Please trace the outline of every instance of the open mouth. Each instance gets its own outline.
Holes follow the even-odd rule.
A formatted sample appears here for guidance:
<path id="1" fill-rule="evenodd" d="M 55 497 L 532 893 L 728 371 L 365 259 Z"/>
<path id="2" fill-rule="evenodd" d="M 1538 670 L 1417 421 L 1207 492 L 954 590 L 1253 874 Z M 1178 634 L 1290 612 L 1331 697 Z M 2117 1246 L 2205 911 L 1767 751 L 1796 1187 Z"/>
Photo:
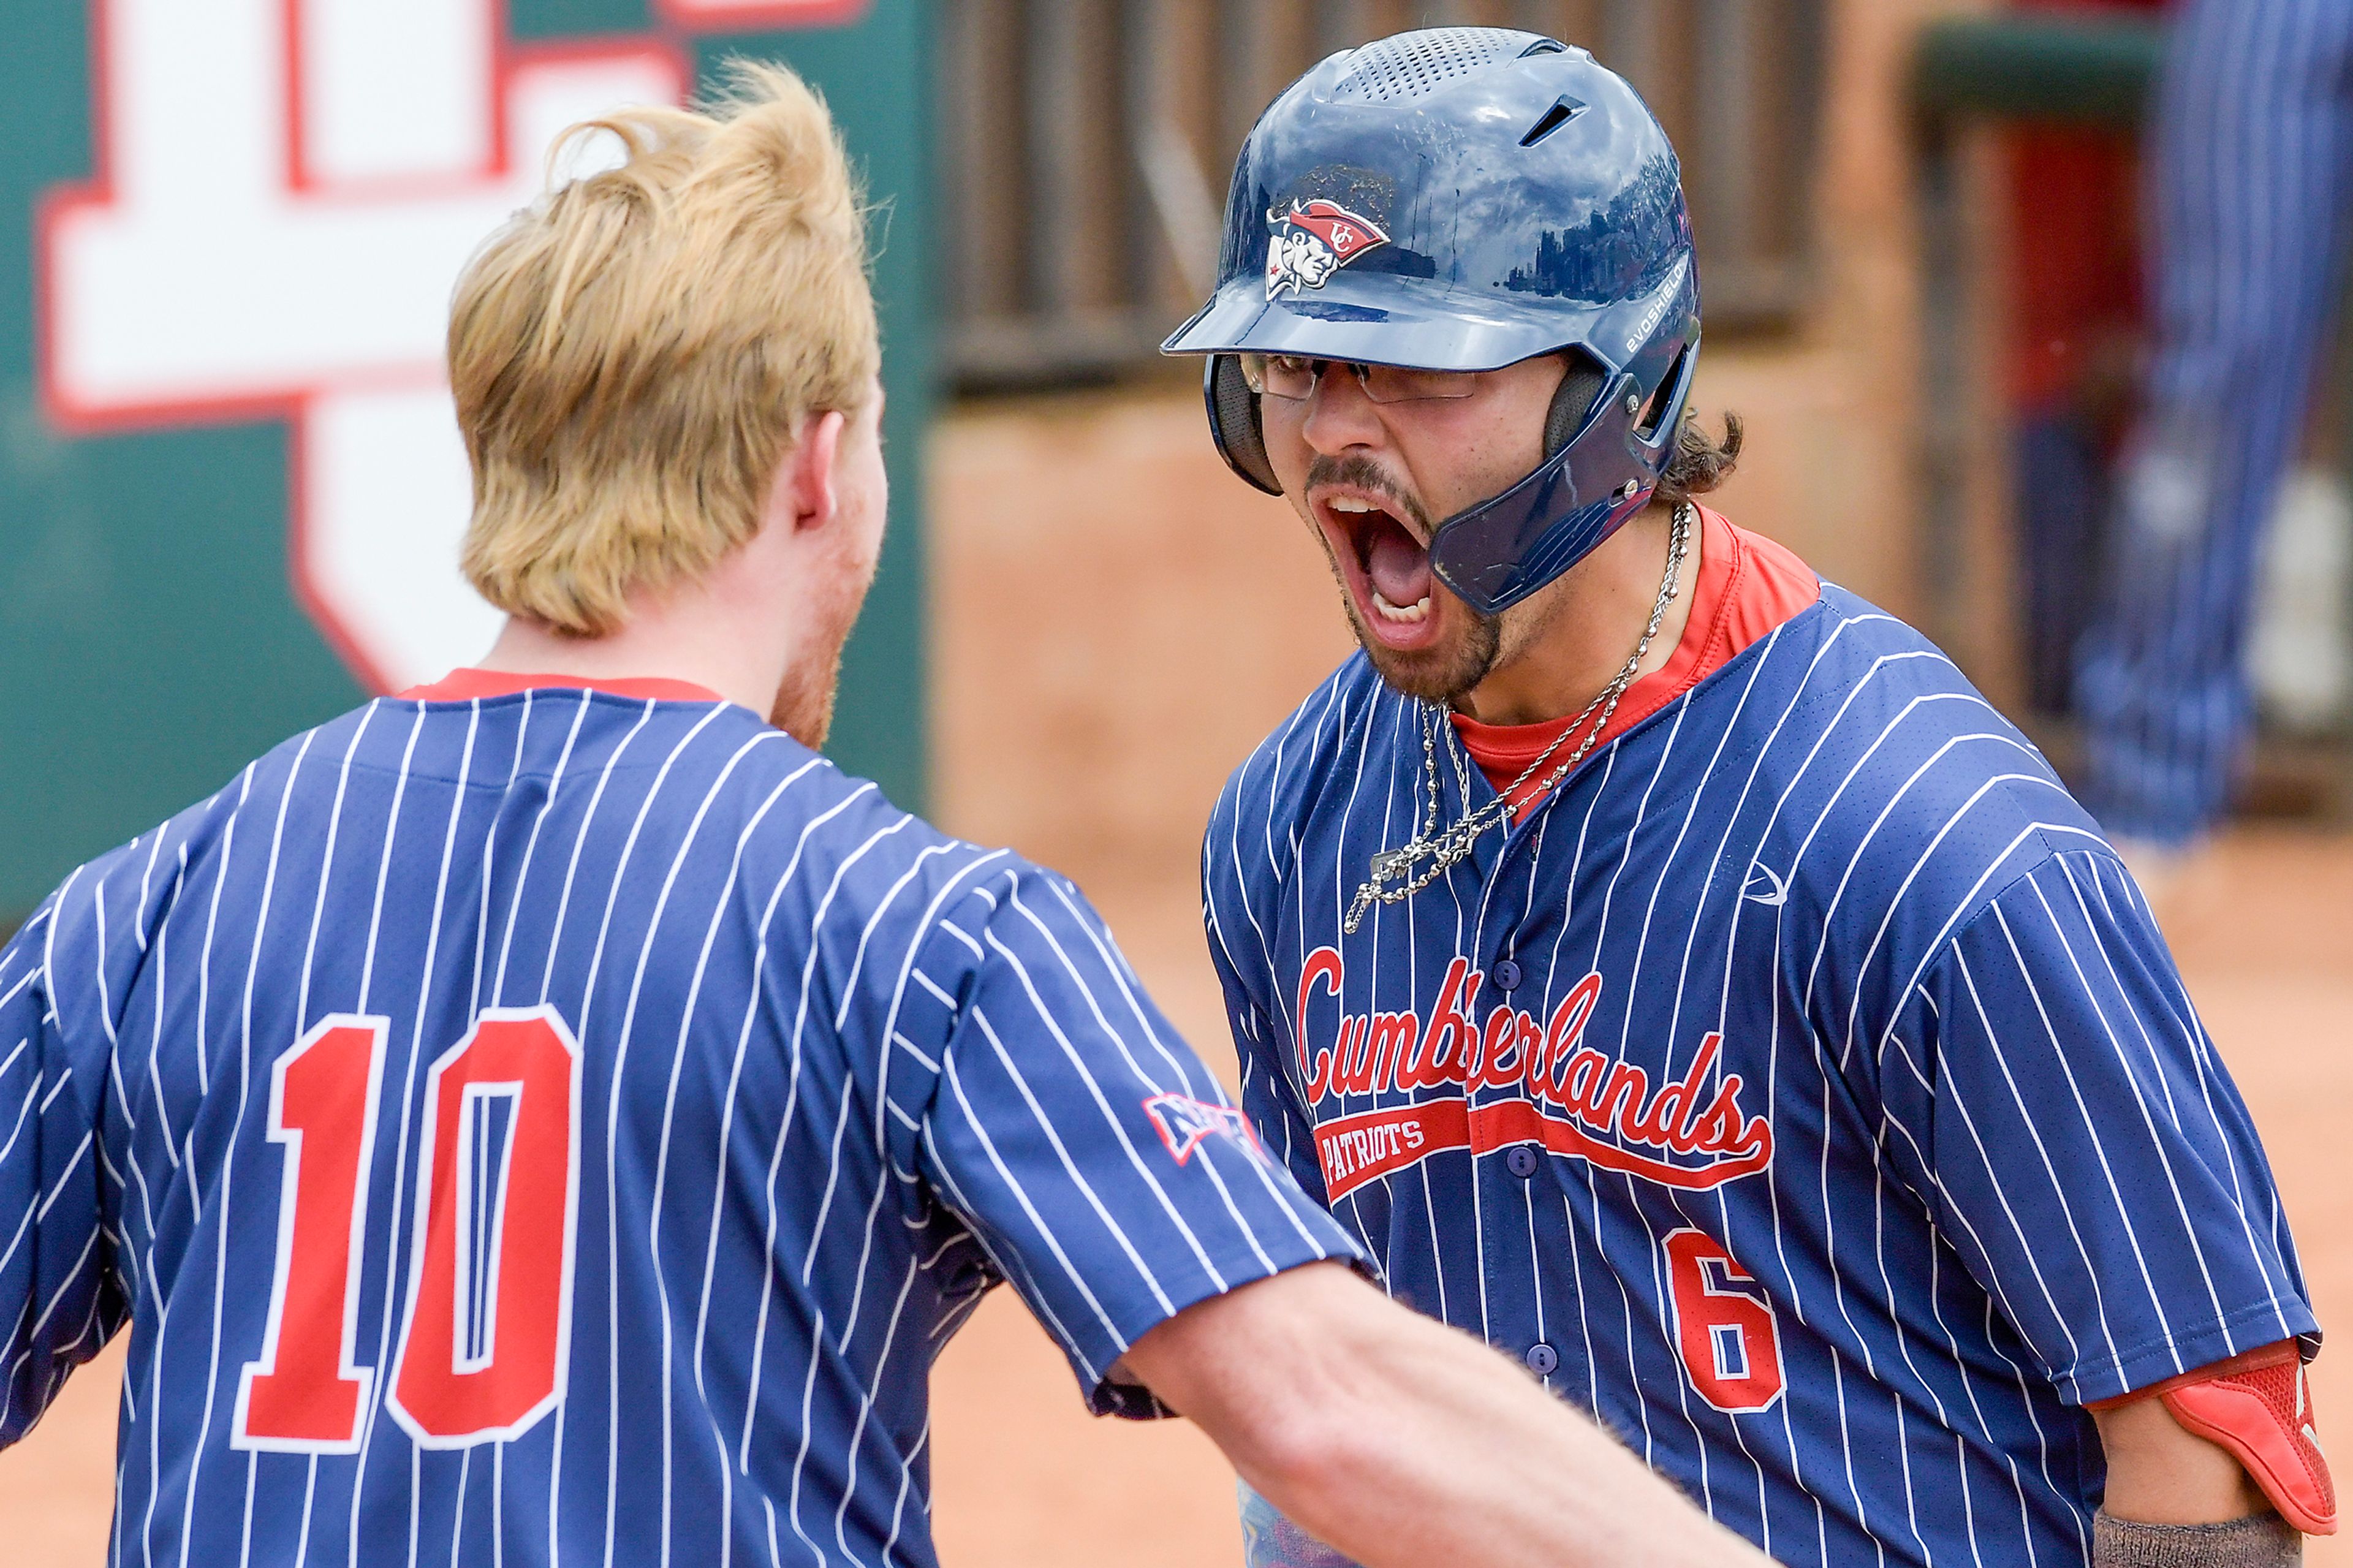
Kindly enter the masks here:
<path id="1" fill-rule="evenodd" d="M 1314 491 L 1312 506 L 1368 631 L 1386 646 L 1401 650 L 1421 647 L 1435 638 L 1437 630 L 1434 578 L 1427 546 L 1393 501 L 1363 489 L 1334 487 Z"/>

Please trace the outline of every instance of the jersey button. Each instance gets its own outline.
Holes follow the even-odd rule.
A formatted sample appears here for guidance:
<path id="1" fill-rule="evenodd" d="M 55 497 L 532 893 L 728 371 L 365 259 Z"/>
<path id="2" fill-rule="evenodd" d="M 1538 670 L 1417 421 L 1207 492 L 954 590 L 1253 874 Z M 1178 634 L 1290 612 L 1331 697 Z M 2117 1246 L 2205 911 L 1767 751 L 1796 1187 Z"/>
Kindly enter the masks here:
<path id="1" fill-rule="evenodd" d="M 1556 1369 L 1559 1360 L 1556 1351 L 1548 1343 L 1539 1342 L 1528 1349 L 1524 1359 L 1529 1369 L 1540 1376 L 1547 1376 Z"/>
<path id="2" fill-rule="evenodd" d="M 1516 989 L 1522 981 L 1522 970 L 1514 959 L 1504 958 L 1495 963 L 1491 974 L 1492 983 L 1500 990 L 1507 993 Z"/>
<path id="3" fill-rule="evenodd" d="M 1506 1154 L 1506 1167 L 1514 1176 L 1525 1179 L 1532 1178 L 1539 1167 L 1539 1156 L 1534 1145 L 1520 1144 L 1511 1147 Z"/>

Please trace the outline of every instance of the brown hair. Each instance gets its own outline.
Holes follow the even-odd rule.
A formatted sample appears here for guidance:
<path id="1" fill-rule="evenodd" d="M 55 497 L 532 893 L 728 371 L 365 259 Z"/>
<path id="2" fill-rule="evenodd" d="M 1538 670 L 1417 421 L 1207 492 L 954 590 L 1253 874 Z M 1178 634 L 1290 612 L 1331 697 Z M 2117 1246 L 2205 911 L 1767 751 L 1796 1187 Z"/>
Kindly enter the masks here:
<path id="1" fill-rule="evenodd" d="M 1724 434 L 1720 440 L 1706 430 L 1695 414 L 1686 412 L 1678 427 L 1676 446 L 1654 493 L 1656 499 L 1674 505 L 1719 488 L 1734 473 L 1743 445 L 1745 427 L 1740 415 L 1727 410 L 1723 416 Z"/>
<path id="2" fill-rule="evenodd" d="M 839 136 L 819 97 L 784 68 L 733 62 L 723 94 L 701 109 L 633 108 L 571 128 L 550 162 L 601 132 L 620 142 L 619 163 L 557 186 L 494 235 L 474 258 L 455 290 L 448 342 L 450 380 L 472 468 L 474 506 L 460 560 L 469 581 L 496 607 L 574 635 L 598 636 L 619 626 L 628 593 L 695 576 L 755 532 L 768 488 L 804 416 L 863 406 L 880 363 L 861 201 Z"/>

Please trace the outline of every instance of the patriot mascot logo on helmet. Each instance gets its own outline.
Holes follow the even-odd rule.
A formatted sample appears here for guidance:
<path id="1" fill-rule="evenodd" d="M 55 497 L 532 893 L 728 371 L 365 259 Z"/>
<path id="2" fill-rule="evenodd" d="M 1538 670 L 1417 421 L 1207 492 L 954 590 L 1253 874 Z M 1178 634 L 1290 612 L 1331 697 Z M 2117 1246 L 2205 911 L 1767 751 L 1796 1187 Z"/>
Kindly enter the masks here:
<path id="1" fill-rule="evenodd" d="M 1295 294 L 1303 289 L 1322 289 L 1335 270 L 1389 240 L 1387 232 L 1370 220 L 1330 200 L 1319 198 L 1303 203 L 1293 200 L 1288 211 L 1270 210 L 1267 216 L 1271 230 L 1266 262 L 1266 298 L 1275 300 L 1286 288 Z"/>

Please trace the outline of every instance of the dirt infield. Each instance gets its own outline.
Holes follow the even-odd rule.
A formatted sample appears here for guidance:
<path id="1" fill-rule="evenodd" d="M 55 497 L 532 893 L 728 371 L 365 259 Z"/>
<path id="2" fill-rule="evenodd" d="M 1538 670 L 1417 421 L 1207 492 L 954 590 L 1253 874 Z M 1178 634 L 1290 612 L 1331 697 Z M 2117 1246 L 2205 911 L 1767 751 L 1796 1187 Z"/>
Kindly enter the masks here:
<path id="1" fill-rule="evenodd" d="M 935 704 L 941 780 L 935 815 L 958 832 L 1014 846 L 1071 871 L 1111 919 L 1138 971 L 1210 1061 L 1229 1069 L 1231 1056 L 1199 931 L 1193 869 L 1198 827 L 1227 770 L 1345 647 L 1322 563 L 1280 503 L 1243 496 L 1198 443 L 1195 408 L 1148 399 L 964 417 L 946 427 L 934 457 Z M 1001 1291 L 953 1344 L 938 1367 L 934 1438 L 936 1538 L 954 1568 L 1191 1568 L 1236 1561 L 1230 1471 L 1189 1426 L 1092 1422 L 1082 1412 L 1069 1369 L 1008 1293 Z M 2353 1322 L 2353 1152 L 2340 1120 L 2353 1095 L 2353 837 L 2252 829 L 2232 835 L 2182 889 L 2166 922 L 2193 993 L 2249 1100 L 2275 1161 L 2324 1323 Z M 117 1347 L 79 1375 L 35 1436 L 0 1460 L 0 1562 L 99 1564 L 109 1522 Z M 2353 1345 L 2338 1345 L 2315 1370 L 2323 1432 L 2353 1430 Z M 2307 1561 L 2353 1568 L 2353 1547 L 2324 1541 Z"/>

